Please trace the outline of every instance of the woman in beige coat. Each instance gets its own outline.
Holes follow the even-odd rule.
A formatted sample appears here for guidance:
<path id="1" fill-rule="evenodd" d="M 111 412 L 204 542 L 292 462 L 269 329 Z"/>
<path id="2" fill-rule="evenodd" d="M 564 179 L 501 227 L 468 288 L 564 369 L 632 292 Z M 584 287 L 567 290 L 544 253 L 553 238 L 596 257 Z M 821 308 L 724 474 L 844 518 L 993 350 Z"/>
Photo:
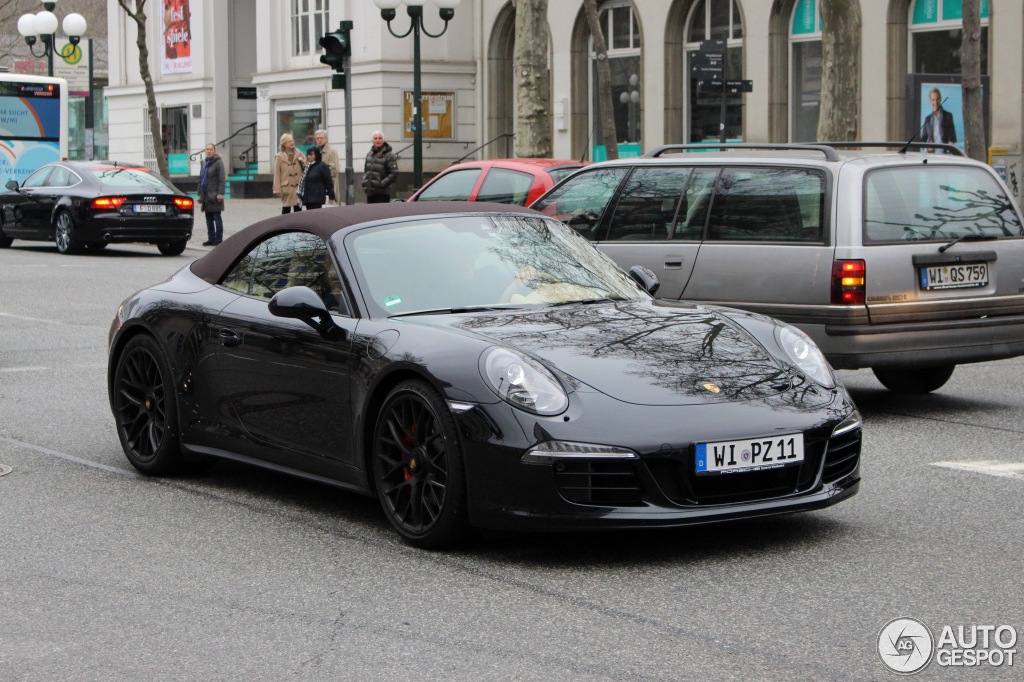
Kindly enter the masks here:
<path id="1" fill-rule="evenodd" d="M 297 193 L 297 188 L 300 181 L 305 163 L 304 155 L 297 150 L 291 133 L 284 133 L 280 139 L 280 152 L 275 156 L 274 167 L 273 194 L 281 197 L 282 205 L 282 214 L 288 213 L 293 209 L 297 211 L 301 210 Z"/>

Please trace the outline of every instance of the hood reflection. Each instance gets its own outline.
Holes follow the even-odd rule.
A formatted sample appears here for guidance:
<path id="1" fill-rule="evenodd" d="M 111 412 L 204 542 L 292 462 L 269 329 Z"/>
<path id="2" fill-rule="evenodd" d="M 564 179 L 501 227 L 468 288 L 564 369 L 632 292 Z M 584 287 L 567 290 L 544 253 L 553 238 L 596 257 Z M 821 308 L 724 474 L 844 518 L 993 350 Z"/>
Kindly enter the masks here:
<path id="1" fill-rule="evenodd" d="M 790 377 L 769 354 L 746 334 L 707 308 L 637 301 L 615 302 L 469 316 L 444 321 L 453 327 L 473 332 L 541 357 L 572 377 L 610 396 L 629 403 L 653 405 L 675 405 L 762 398 L 776 394 L 790 387 Z M 438 323 L 442 320 L 421 318 L 417 322 Z"/>

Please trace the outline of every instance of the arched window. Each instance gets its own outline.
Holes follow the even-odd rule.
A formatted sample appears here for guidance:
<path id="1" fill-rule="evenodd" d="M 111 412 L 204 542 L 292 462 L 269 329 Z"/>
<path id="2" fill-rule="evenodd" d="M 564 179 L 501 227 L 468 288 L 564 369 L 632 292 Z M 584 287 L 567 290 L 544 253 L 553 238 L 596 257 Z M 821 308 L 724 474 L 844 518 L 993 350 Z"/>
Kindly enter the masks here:
<path id="1" fill-rule="evenodd" d="M 962 0 L 913 0 L 910 11 L 910 73 L 917 74 L 961 75 L 960 51 L 962 40 Z M 981 0 L 981 74 L 988 74 L 988 32 L 989 0 Z"/>
<path id="2" fill-rule="evenodd" d="M 615 126 L 615 133 L 620 157 L 637 156 L 641 153 L 642 122 L 641 109 L 641 41 L 639 24 L 629 2 L 610 2 L 602 5 L 599 10 L 599 21 L 608 51 L 608 62 L 611 74 L 611 89 Z M 604 138 L 600 125 L 597 80 L 597 63 L 591 40 L 590 50 L 591 70 L 591 113 L 594 144 L 591 157 L 596 161 L 604 160 L 607 156 L 602 142 Z"/>
<path id="3" fill-rule="evenodd" d="M 708 40 L 725 40 L 727 45 L 727 80 L 741 80 L 743 71 L 743 29 L 742 20 L 736 0 L 699 0 L 694 5 L 687 20 L 685 49 L 687 57 L 687 73 L 690 73 L 693 56 L 699 51 L 701 42 Z M 721 92 L 698 89 L 698 79 L 691 76 L 689 80 L 688 97 L 689 122 L 687 140 L 693 142 L 718 141 L 720 137 L 721 105 Z M 742 141 L 743 121 L 743 96 L 739 94 L 726 95 L 725 124 L 726 140 Z"/>
<path id="4" fill-rule="evenodd" d="M 791 71 L 789 104 L 790 118 L 789 139 L 793 142 L 816 142 L 820 107 L 822 68 L 822 26 L 817 0 L 799 0 L 794 6 L 790 27 L 790 57 Z"/>

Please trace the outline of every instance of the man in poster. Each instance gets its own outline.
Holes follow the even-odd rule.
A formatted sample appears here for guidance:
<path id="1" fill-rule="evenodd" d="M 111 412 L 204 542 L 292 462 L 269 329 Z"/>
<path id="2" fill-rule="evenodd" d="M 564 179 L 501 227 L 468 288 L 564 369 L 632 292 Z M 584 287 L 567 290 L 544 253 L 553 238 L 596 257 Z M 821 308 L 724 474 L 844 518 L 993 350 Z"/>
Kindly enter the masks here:
<path id="1" fill-rule="evenodd" d="M 921 128 L 925 142 L 951 144 L 955 144 L 957 140 L 953 114 L 943 109 L 941 94 L 938 88 L 932 88 L 928 94 L 932 109 L 932 113 L 926 116 Z"/>

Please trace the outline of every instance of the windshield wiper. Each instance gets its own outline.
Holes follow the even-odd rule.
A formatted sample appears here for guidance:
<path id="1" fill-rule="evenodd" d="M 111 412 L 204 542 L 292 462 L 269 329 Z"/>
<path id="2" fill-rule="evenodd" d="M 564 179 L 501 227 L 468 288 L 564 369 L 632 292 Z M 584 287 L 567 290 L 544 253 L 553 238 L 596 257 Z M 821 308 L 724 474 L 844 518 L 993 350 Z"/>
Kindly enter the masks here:
<path id="1" fill-rule="evenodd" d="M 598 297 L 598 298 L 564 301 L 548 304 L 553 307 L 558 307 L 577 304 L 586 305 L 607 302 L 611 302 L 628 300 L 624 298 Z"/>
<path id="2" fill-rule="evenodd" d="M 393 314 L 387 317 L 394 318 L 409 316 L 426 315 L 460 314 L 471 312 L 519 310 L 522 306 L 511 306 L 503 305 L 493 306 L 482 305 L 480 306 L 467 306 L 413 311 Z"/>
<path id="3" fill-rule="evenodd" d="M 956 238 L 944 245 L 939 247 L 938 252 L 943 253 L 956 244 L 963 241 L 980 241 L 997 240 L 999 235 L 986 235 L 973 233 L 969 233 Z"/>

